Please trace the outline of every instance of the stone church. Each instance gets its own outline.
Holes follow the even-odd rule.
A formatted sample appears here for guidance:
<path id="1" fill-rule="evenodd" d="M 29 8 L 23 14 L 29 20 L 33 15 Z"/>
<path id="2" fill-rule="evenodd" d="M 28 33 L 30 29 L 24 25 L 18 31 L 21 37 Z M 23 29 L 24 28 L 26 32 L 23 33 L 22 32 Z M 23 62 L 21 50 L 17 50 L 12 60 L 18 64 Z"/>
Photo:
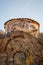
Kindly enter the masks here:
<path id="1" fill-rule="evenodd" d="M 38 38 L 39 38 L 40 30 L 40 25 L 37 21 L 27 18 L 14 18 L 16 19 L 12 19 L 4 23 L 4 26 L 5 32 L 4 32 L 0 30 L 0 65 L 43 65 L 43 47 L 39 41 Z"/>

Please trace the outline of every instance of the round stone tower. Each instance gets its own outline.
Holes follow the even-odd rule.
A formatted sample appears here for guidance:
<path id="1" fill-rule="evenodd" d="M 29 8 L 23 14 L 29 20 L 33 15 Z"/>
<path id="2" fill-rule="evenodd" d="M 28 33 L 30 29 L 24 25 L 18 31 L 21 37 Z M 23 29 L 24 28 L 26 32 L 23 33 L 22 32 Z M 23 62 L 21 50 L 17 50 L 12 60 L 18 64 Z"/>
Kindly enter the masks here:
<path id="1" fill-rule="evenodd" d="M 23 31 L 32 35 L 37 38 L 38 38 L 40 25 L 37 21 L 27 18 L 15 18 L 17 19 L 12 19 L 6 22 L 5 22 L 4 26 L 5 30 L 5 33 L 12 32 L 10 31 L 15 31 L 20 30 L 18 31 Z"/>
<path id="2" fill-rule="evenodd" d="M 43 51 L 42 48 L 43 50 L 43 45 L 41 45 L 41 42 L 37 39 L 39 34 L 40 37 L 39 32 L 39 30 L 40 24 L 37 22 L 31 19 L 27 18 L 15 18 L 17 19 L 12 19 L 8 21 L 4 24 L 5 29 L 5 33 L 7 34 L 3 34 L 2 30 L 0 33 L 1 34 L 0 39 L 0 65 L 43 65 Z"/>

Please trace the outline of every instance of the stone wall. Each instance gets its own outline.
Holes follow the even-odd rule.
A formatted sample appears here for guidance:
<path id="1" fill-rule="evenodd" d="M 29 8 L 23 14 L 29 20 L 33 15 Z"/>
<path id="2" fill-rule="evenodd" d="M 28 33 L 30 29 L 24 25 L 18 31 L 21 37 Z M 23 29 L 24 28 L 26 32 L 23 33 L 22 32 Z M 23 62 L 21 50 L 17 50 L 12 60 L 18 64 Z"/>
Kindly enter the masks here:
<path id="1" fill-rule="evenodd" d="M 5 23 L 5 28 L 6 32 L 5 33 L 0 35 L 0 65 L 43 65 L 43 45 L 42 47 L 41 42 L 35 37 L 38 37 L 39 31 L 39 24 L 38 23 L 34 21 L 35 22 L 31 22 L 34 20 L 28 19 L 23 19 L 25 18 L 21 19 L 22 18 L 18 19 L 14 19 L 9 21 Z M 6 33 L 8 34 L 5 34 Z M 34 36 L 34 34 L 35 34 L 35 35 Z"/>
<path id="2" fill-rule="evenodd" d="M 38 38 L 39 30 L 40 26 L 39 23 L 31 19 L 25 18 L 19 18 L 17 19 L 12 19 L 6 22 L 5 25 L 5 31 L 6 33 L 10 32 L 14 30 L 14 31 L 18 30 L 23 31 L 29 33 L 35 37 Z"/>
<path id="3" fill-rule="evenodd" d="M 29 34 L 24 32 L 18 31 L 13 32 L 15 31 L 11 32 L 7 34 L 3 37 L 0 38 L 0 65 L 43 65 L 43 56 L 42 49 L 43 49 L 38 41 L 39 40 Z"/>

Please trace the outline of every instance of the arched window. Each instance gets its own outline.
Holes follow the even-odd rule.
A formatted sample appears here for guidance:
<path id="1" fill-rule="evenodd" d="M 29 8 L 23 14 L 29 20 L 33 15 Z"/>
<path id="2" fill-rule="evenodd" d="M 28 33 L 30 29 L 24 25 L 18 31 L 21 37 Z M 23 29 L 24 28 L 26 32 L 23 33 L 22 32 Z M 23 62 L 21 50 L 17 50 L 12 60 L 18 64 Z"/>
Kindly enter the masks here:
<path id="1" fill-rule="evenodd" d="M 16 53 L 14 56 L 14 65 L 25 65 L 25 55 L 22 53 Z"/>

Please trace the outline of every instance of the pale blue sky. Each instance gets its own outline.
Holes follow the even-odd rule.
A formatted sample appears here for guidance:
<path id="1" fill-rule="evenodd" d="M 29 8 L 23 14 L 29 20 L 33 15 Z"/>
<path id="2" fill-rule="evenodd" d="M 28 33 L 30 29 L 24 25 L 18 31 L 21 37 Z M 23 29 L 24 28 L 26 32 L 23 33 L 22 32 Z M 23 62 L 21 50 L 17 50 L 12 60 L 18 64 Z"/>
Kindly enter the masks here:
<path id="1" fill-rule="evenodd" d="M 15 18 L 20 18 L 18 17 L 23 18 L 31 18 L 39 22 L 41 26 L 40 29 L 41 32 L 43 32 L 43 0 L 0 0 L 0 29 L 3 30 L 4 30 L 4 22 L 5 22 L 10 19 Z"/>

